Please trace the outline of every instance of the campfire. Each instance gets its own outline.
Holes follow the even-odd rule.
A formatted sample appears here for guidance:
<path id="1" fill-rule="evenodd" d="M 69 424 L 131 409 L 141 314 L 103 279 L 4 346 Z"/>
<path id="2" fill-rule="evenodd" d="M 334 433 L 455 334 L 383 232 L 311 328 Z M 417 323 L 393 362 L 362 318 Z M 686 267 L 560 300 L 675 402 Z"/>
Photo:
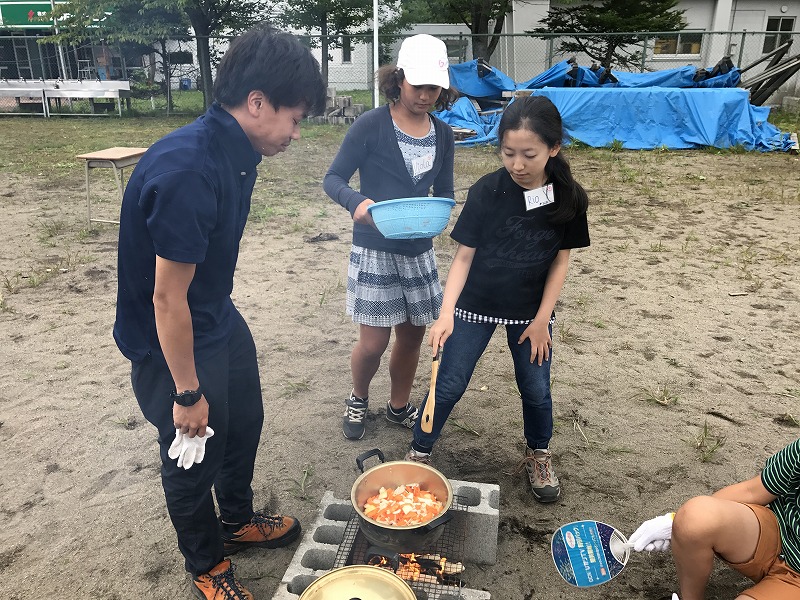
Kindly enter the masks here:
<path id="1" fill-rule="evenodd" d="M 431 554 L 411 554 L 395 554 L 396 560 L 392 560 L 381 554 L 374 554 L 368 559 L 368 564 L 393 570 L 397 575 L 407 581 L 438 585 L 461 586 L 460 574 L 464 571 L 463 563 L 451 561 L 437 553 Z"/>

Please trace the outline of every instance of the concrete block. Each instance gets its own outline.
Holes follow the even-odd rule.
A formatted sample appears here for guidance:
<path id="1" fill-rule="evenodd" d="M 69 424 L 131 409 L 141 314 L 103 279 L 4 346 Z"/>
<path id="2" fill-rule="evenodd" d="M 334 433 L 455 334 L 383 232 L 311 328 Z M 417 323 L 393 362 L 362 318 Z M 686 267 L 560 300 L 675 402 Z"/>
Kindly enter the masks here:
<path id="1" fill-rule="evenodd" d="M 459 511 L 455 513 L 454 522 L 462 521 L 459 525 L 464 527 L 465 534 L 463 560 L 470 563 L 493 565 L 497 560 L 497 545 L 499 526 L 499 513 L 500 491 L 498 485 L 454 480 L 450 480 L 454 495 L 458 496 L 467 507 L 467 511 Z"/>
<path id="2" fill-rule="evenodd" d="M 322 498 L 318 517 L 305 531 L 300 543 L 271 600 L 297 600 L 302 592 L 316 579 L 333 568 L 339 546 L 343 541 L 347 524 L 352 515 L 352 505 L 350 500 L 336 499 L 330 491 L 326 491 Z M 450 480 L 453 490 L 469 508 L 465 511 L 456 511 L 455 519 L 466 518 L 466 534 L 463 561 L 478 564 L 493 564 L 496 560 L 499 519 L 499 487 L 495 485 Z M 444 587 L 437 600 L 492 600 L 489 592 L 464 587 L 452 592 Z M 483 546 L 491 547 L 488 551 Z"/>

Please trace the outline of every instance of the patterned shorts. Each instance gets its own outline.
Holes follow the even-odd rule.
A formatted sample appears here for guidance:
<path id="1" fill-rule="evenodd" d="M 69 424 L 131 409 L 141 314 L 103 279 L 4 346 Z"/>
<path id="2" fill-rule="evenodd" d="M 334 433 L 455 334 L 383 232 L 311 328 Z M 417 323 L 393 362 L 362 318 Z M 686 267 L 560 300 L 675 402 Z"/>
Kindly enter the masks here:
<path id="1" fill-rule="evenodd" d="M 346 310 L 355 323 L 377 327 L 391 327 L 407 322 L 417 326 L 426 326 L 439 317 L 443 294 L 436 265 L 434 250 L 431 249 L 420 255 L 412 257 L 365 248 L 352 245 L 348 270 Z"/>

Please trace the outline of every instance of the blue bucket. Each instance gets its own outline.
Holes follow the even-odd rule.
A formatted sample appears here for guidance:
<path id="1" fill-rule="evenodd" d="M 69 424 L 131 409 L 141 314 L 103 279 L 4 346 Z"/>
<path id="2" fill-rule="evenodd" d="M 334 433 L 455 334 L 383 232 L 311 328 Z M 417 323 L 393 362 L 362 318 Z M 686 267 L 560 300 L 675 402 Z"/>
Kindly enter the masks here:
<path id="1" fill-rule="evenodd" d="M 448 224 L 452 208 L 456 202 L 450 198 L 432 197 L 414 197 L 381 201 L 369 206 L 368 211 L 372 217 L 379 231 L 388 239 L 404 239 L 431 238 L 440 234 Z"/>

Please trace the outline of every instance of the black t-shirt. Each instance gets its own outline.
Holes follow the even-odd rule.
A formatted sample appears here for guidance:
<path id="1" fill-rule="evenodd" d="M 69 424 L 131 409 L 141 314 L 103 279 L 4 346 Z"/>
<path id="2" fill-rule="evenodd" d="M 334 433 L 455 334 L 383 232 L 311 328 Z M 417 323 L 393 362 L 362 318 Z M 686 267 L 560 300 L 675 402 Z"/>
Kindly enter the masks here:
<path id="1" fill-rule="evenodd" d="M 466 283 L 457 303 L 457 308 L 480 315 L 506 319 L 534 319 L 540 305 L 548 272 L 558 252 L 563 249 L 586 247 L 590 244 L 586 212 L 579 214 L 565 224 L 553 225 L 549 222 L 548 215 L 561 199 L 558 188 L 554 189 L 555 203 L 528 211 L 524 199 L 524 189 L 514 182 L 504 167 L 481 178 L 469 190 L 466 203 L 450 236 L 460 244 L 476 250 Z"/>

